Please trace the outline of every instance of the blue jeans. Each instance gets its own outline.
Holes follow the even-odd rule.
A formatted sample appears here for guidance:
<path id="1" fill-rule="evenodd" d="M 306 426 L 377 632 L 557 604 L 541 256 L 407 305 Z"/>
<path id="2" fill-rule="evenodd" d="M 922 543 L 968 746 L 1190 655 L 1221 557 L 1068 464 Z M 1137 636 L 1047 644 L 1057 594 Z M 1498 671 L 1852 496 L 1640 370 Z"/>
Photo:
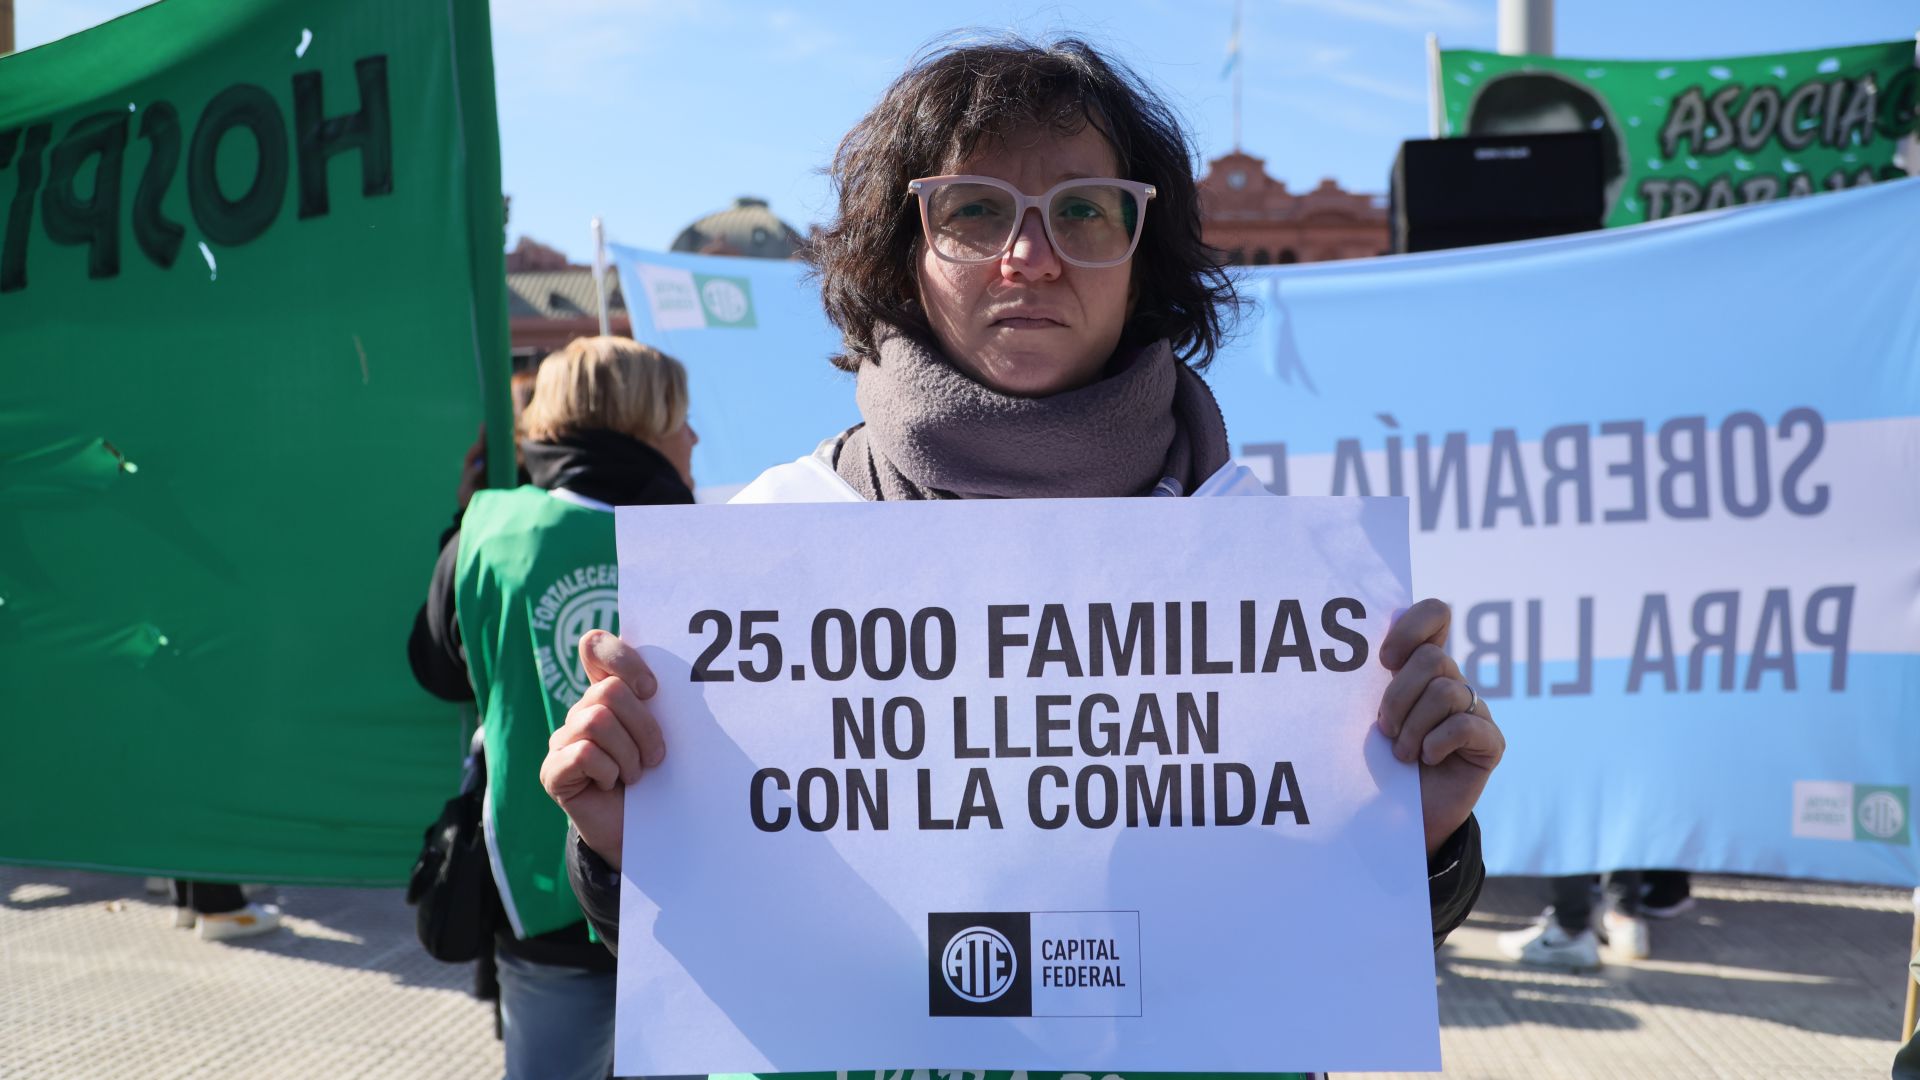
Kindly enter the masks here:
<path id="1" fill-rule="evenodd" d="M 614 1046 L 616 975 L 563 966 L 536 963 L 496 950 L 507 1080 L 605 1080 L 611 1074 Z"/>

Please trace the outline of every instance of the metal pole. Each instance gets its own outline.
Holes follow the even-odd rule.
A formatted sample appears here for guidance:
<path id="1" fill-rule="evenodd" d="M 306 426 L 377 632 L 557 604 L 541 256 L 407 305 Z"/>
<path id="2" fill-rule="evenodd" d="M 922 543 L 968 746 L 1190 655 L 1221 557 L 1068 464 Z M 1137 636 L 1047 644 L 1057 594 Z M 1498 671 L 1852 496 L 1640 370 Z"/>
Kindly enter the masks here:
<path id="1" fill-rule="evenodd" d="M 1436 33 L 1429 33 L 1426 38 L 1429 109 L 1429 138 L 1438 139 L 1446 134 L 1445 110 L 1443 100 L 1440 47 Z"/>
<path id="2" fill-rule="evenodd" d="M 1240 38 L 1242 23 L 1242 7 L 1241 0 L 1236 0 L 1234 20 L 1233 42 L 1235 51 L 1234 66 L 1233 109 L 1233 149 L 1237 153 L 1241 150 L 1242 116 L 1242 83 L 1244 66 L 1240 52 Z"/>
<path id="3" fill-rule="evenodd" d="M 13 0 L 0 0 L 0 56 L 15 51 L 15 29 Z"/>
<path id="4" fill-rule="evenodd" d="M 1909 176 L 1920 176 L 1920 119 L 1915 119 L 1915 130 L 1906 139 L 1905 151 L 1907 172 Z M 1920 70 L 1920 30 L 1915 33 L 1915 46 L 1914 67 Z M 1916 896 L 1916 918 L 1920 920 L 1920 896 Z M 1912 1003 L 1910 999 L 1909 1006 L 1909 1028 L 1912 1028 Z M 0 0 L 0 5 L 4 5 L 9 0 Z"/>
<path id="5" fill-rule="evenodd" d="M 1905 1006 L 1900 1041 L 1905 1041 L 1912 1037 L 1916 1029 L 1917 1012 L 1920 1012 L 1920 984 L 1916 984 L 1914 973 L 1910 972 L 1907 981 Z M 1915 913 L 1915 922 L 1912 943 L 1913 952 L 1908 955 L 1920 954 L 1920 888 L 1915 888 L 1913 897 Z"/>
<path id="6" fill-rule="evenodd" d="M 1551 55 L 1554 51 L 1553 18 L 1553 0 L 1499 0 L 1498 52 L 1509 55 Z"/>
<path id="7" fill-rule="evenodd" d="M 600 336 L 610 335 L 609 304 L 606 286 L 607 263 L 602 219 L 596 216 L 590 221 L 594 245 L 594 280 L 597 302 Z"/>

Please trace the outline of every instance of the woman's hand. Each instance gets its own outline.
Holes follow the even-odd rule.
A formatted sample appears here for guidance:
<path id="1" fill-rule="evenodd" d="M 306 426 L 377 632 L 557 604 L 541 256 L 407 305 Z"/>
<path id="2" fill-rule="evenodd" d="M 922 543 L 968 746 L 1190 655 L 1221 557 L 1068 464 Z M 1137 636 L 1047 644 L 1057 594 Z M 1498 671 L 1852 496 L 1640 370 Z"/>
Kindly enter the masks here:
<path id="1" fill-rule="evenodd" d="M 646 703 L 657 692 L 658 682 L 636 649 L 609 632 L 596 629 L 585 634 L 579 644 L 579 656 L 592 685 L 568 712 L 566 722 L 552 734 L 540 774 L 542 786 L 567 814 L 586 845 L 617 869 L 621 862 L 625 787 L 636 781 L 645 769 L 657 766 L 665 755 L 664 738 Z"/>
<path id="2" fill-rule="evenodd" d="M 1421 762 L 1421 793 L 1427 852 L 1432 855 L 1470 815 L 1490 775 L 1504 754 L 1505 740 L 1484 701 L 1478 699 L 1442 646 L 1449 634 L 1450 608 L 1436 599 L 1426 599 L 1406 610 L 1390 629 L 1379 651 L 1382 664 L 1394 673 L 1380 704 L 1377 726 L 1393 743 L 1393 754 L 1403 762 Z"/>

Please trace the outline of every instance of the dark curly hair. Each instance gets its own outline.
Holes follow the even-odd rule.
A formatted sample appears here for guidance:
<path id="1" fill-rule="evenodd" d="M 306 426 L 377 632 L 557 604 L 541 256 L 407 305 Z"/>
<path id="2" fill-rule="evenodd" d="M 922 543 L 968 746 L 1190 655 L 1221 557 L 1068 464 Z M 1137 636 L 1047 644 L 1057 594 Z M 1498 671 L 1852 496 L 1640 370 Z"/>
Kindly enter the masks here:
<path id="1" fill-rule="evenodd" d="M 1211 362 L 1240 301 L 1215 252 L 1202 243 L 1192 150 L 1176 115 L 1133 72 L 1076 38 L 1062 38 L 1043 45 L 1010 36 L 979 43 L 939 46 L 919 57 L 840 143 L 829 173 L 838 195 L 838 215 L 804 250 L 820 282 L 826 313 L 842 334 L 845 351 L 832 361 L 849 372 L 877 354 L 876 338 L 889 326 L 927 340 L 932 334 L 917 298 L 915 261 L 922 230 L 910 180 L 952 171 L 982 143 L 1036 129 L 1072 136 L 1090 124 L 1113 144 L 1124 178 L 1150 183 L 1157 188 L 1131 268 L 1136 302 L 1125 333 L 1133 341 L 1169 340 L 1176 355 L 1198 370 Z"/>

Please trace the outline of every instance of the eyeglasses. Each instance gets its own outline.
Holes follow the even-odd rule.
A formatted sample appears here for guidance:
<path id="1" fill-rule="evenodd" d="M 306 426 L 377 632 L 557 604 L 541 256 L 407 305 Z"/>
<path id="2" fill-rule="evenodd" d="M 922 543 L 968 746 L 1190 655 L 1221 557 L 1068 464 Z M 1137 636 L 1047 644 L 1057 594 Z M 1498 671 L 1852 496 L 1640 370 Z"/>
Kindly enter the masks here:
<path id="1" fill-rule="evenodd" d="M 1139 240 L 1146 202 L 1157 194 L 1153 185 L 1127 180 L 1100 178 L 1066 180 L 1035 197 L 1021 192 L 1008 183 L 988 176 L 955 175 L 915 179 L 907 187 L 919 199 L 924 234 L 932 251 L 942 259 L 960 263 L 978 263 L 1000 258 L 1012 247 L 1028 208 L 1040 208 L 1045 231 L 1055 253 L 1068 263 L 1087 268 L 1114 266 L 1129 260 Z"/>

